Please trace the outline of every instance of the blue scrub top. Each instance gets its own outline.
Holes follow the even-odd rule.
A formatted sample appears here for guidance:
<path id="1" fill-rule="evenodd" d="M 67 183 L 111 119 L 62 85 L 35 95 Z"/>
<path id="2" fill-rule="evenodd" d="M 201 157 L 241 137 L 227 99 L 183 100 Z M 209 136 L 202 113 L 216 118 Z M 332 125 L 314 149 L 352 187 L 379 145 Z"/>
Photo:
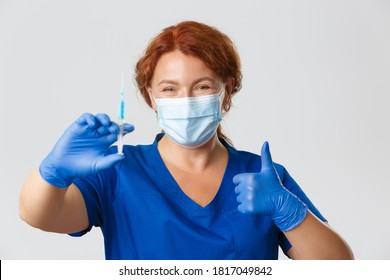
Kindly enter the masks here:
<path id="1" fill-rule="evenodd" d="M 71 234 L 73 236 L 82 236 L 94 226 L 100 227 L 104 236 L 105 253 L 106 259 L 255 259 L 278 259 L 278 245 L 286 253 L 291 246 L 283 234 L 268 216 L 246 215 L 237 211 L 235 188 L 232 179 L 236 174 L 246 172 L 259 172 L 261 167 L 261 159 L 259 155 L 237 150 L 224 141 L 223 143 L 229 151 L 229 159 L 221 185 L 216 195 L 209 205 L 202 207 L 189 198 L 179 187 L 163 162 L 156 145 L 164 134 L 159 134 L 152 145 L 124 146 L 125 159 L 113 167 L 95 175 L 75 179 L 74 184 L 80 189 L 86 204 L 90 227 L 83 232 Z M 283 166 L 276 164 L 276 168 L 285 187 L 299 197 L 318 218 L 324 219 Z"/>

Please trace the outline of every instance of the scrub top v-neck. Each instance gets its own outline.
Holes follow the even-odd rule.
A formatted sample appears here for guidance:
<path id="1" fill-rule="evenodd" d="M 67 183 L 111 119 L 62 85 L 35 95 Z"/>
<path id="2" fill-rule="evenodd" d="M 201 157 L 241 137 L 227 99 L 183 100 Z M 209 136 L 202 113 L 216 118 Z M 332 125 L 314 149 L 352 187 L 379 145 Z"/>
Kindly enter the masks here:
<path id="1" fill-rule="evenodd" d="M 206 206 L 202 206 L 197 203 L 192 199 L 183 191 L 174 178 L 168 169 L 163 160 L 157 147 L 153 154 L 155 158 L 154 163 L 155 163 L 155 167 L 161 180 L 166 183 L 166 191 L 171 192 L 173 197 L 177 199 L 178 205 L 184 208 L 185 211 L 192 215 L 206 215 L 216 211 L 218 209 L 218 204 L 222 201 L 224 197 L 227 193 L 231 184 L 230 178 L 234 177 L 235 174 L 233 174 L 231 169 L 232 154 L 228 152 L 228 160 L 220 185 L 215 195 L 212 199 Z"/>
<path id="2" fill-rule="evenodd" d="M 220 186 L 215 196 L 207 206 L 203 207 L 195 202 L 183 192 L 166 167 L 158 151 L 157 144 L 163 135 L 158 134 L 153 144 L 132 146 L 127 144 L 124 148 L 125 159 L 113 167 L 95 175 L 75 179 L 74 183 L 81 191 L 86 205 L 90 226 L 84 231 L 70 235 L 77 236 L 83 235 L 94 226 L 100 227 L 103 233 L 106 259 L 278 259 L 278 245 L 286 252 L 291 246 L 283 235 L 268 216 L 239 214 L 232 179 L 236 174 L 246 172 L 260 172 L 261 157 L 245 151 L 239 151 L 223 141 L 229 153 L 227 166 Z M 319 219 L 325 220 L 281 164 L 275 166 L 285 187 L 297 195 Z"/>

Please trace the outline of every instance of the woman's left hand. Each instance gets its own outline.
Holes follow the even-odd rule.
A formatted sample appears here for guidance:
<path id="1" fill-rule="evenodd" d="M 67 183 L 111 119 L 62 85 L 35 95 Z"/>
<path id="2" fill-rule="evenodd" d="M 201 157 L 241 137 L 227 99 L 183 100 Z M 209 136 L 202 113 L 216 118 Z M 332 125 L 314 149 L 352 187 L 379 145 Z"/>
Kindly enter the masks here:
<path id="1" fill-rule="evenodd" d="M 305 217 L 308 210 L 306 205 L 297 197 L 285 188 L 282 183 L 272 161 L 268 142 L 264 142 L 261 153 L 261 171 L 258 173 L 245 173 L 237 174 L 233 179 L 233 183 L 237 185 L 235 191 L 237 195 L 238 207 L 238 211 L 244 214 L 254 214 L 271 216 L 277 226 L 283 231 L 287 231 L 299 225 Z"/>

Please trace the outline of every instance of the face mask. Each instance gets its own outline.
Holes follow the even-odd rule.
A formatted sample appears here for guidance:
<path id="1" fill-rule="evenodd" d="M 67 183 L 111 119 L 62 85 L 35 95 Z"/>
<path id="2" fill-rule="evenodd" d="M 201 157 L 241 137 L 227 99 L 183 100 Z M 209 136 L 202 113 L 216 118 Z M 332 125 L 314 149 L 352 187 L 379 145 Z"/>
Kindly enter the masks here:
<path id="1" fill-rule="evenodd" d="M 156 99 L 158 117 L 160 126 L 169 137 L 177 143 L 188 148 L 196 148 L 204 144 L 213 136 L 217 129 L 219 123 L 222 119 L 221 114 L 221 100 L 223 96 L 222 90 L 220 93 L 196 97 L 172 98 L 162 98 Z"/>

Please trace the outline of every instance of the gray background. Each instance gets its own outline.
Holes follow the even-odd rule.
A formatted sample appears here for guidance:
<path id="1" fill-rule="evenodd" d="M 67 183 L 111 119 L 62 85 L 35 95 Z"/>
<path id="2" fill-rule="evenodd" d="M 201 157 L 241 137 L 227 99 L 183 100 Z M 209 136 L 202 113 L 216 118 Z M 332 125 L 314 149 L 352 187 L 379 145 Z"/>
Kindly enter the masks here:
<path id="1" fill-rule="evenodd" d="M 333 226 L 351 245 L 357 259 L 390 259 L 389 218 L 390 207 L 388 174 L 390 150 L 389 146 L 390 40 L 390 2 L 377 0 L 323 1 L 247 1 L 207 0 L 185 1 L 174 0 L 154 1 L 44 1 L 0 0 L 0 87 L 1 157 L 0 218 L 1 222 L 0 259 L 104 259 L 103 241 L 99 228 L 81 238 L 43 232 L 28 226 L 18 218 L 18 195 L 24 180 L 50 150 L 62 132 L 73 120 L 86 111 L 93 113 L 104 112 L 115 118 L 119 92 L 121 71 L 128 77 L 126 83 L 127 119 L 136 126 L 136 131 L 125 138 L 128 144 L 150 143 L 159 129 L 155 115 L 138 96 L 132 80 L 134 66 L 150 39 L 163 28 L 183 20 L 197 20 L 215 26 L 230 36 L 236 44 L 242 59 L 244 77 L 242 90 L 235 98 L 233 108 L 223 122 L 223 126 L 237 148 L 259 153 L 263 141 L 269 140 L 274 161 L 284 165 Z"/>

